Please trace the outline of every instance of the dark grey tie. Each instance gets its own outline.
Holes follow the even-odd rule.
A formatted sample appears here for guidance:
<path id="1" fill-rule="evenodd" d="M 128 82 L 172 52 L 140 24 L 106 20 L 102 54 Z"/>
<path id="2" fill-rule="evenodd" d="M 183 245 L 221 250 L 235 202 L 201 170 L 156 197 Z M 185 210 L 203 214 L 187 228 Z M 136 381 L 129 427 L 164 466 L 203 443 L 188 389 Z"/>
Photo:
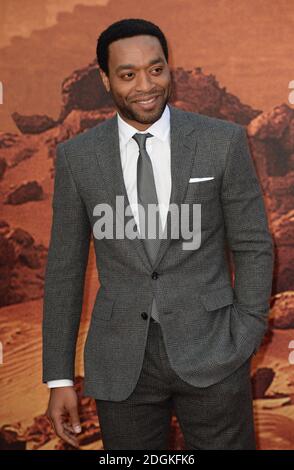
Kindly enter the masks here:
<path id="1" fill-rule="evenodd" d="M 152 164 L 150 157 L 146 150 L 146 139 L 154 136 L 149 133 L 136 133 L 132 138 L 136 141 L 139 147 L 139 153 L 137 165 L 137 188 L 138 204 L 141 204 L 144 210 L 143 213 L 139 209 L 139 218 L 141 233 L 142 233 L 145 221 L 145 237 L 143 237 L 143 241 L 150 260 L 152 265 L 154 263 L 160 244 L 161 223 L 159 213 L 158 211 L 156 214 L 155 238 L 148 238 L 148 204 L 155 204 L 158 208 L 158 201 Z M 159 322 L 159 318 L 157 309 L 154 298 L 153 300 L 151 315 L 155 320 Z M 152 235 L 154 232 L 154 225 L 152 228 Z"/>

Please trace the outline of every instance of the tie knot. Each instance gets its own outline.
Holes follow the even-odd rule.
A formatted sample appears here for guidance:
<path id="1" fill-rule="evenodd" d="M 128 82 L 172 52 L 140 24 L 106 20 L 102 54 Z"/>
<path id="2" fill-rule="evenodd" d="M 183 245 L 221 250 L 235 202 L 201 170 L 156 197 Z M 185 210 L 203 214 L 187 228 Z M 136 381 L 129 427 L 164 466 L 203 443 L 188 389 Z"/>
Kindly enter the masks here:
<path id="1" fill-rule="evenodd" d="M 140 149 L 142 149 L 142 148 L 146 150 L 146 139 L 149 137 L 153 137 L 153 135 L 149 133 L 137 133 L 132 136 L 132 137 L 137 143 Z"/>

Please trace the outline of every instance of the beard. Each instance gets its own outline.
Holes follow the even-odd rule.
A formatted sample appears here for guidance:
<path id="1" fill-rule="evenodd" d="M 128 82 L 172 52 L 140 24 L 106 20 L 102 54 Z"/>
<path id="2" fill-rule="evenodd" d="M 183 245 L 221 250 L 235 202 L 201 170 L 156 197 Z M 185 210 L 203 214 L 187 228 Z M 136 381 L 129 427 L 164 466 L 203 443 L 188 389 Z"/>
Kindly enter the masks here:
<path id="1" fill-rule="evenodd" d="M 152 124 L 160 118 L 165 108 L 169 98 L 170 93 L 169 91 L 168 96 L 164 96 L 164 93 L 157 98 L 157 103 L 155 109 L 151 110 L 140 110 L 135 109 L 136 104 L 133 102 L 127 105 L 124 99 L 120 99 L 116 96 L 112 94 L 112 96 L 118 110 L 122 116 L 130 120 L 138 122 L 142 124 Z M 153 93 L 155 96 L 156 92 Z"/>

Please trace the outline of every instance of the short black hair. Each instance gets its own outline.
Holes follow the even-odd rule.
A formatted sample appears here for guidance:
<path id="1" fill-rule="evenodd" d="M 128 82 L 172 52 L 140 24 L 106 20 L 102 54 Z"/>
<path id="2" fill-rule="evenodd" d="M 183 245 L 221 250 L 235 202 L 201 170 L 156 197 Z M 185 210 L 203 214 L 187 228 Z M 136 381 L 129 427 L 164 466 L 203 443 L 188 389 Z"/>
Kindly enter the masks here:
<path id="1" fill-rule="evenodd" d="M 129 37 L 140 35 L 151 35 L 157 37 L 161 45 L 167 62 L 168 62 L 168 48 L 167 41 L 163 33 L 158 26 L 151 22 L 143 19 L 130 18 L 128 19 L 124 19 L 111 24 L 107 29 L 102 32 L 98 38 L 96 50 L 97 62 L 106 75 L 109 76 L 108 59 L 108 47 L 113 41 Z"/>

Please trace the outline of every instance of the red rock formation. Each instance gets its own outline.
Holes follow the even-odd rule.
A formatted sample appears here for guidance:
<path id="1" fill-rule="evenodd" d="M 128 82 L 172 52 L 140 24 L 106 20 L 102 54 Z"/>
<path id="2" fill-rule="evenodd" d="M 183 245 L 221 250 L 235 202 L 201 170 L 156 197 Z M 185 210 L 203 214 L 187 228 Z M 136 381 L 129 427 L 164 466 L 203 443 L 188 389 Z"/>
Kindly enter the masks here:
<path id="1" fill-rule="evenodd" d="M 45 115 L 34 115 L 28 116 L 22 115 L 16 112 L 11 115 L 18 129 L 24 134 L 38 134 L 47 130 L 57 125 L 57 122 L 53 119 Z"/>
<path id="2" fill-rule="evenodd" d="M 59 122 L 62 122 L 72 110 L 89 111 L 96 111 L 103 107 L 112 106 L 113 108 L 113 101 L 110 94 L 107 93 L 100 77 L 96 60 L 85 67 L 75 71 L 62 82 L 62 106 L 59 118 Z"/>
<path id="3" fill-rule="evenodd" d="M 281 329 L 285 329 L 294 328 L 294 291 L 287 291 L 276 295 L 273 301 L 273 305 L 271 309 L 270 315 L 269 322 L 272 328 Z"/>
<path id="4" fill-rule="evenodd" d="M 272 176 L 276 177 L 285 175 L 292 170 L 294 147 L 294 110 L 290 108 L 286 103 L 273 108 L 270 112 L 260 114 L 255 119 L 251 121 L 248 127 L 248 133 L 252 142 L 262 144 L 258 147 L 259 161 L 263 161 L 265 168 L 264 173 L 268 176 Z"/>
<path id="5" fill-rule="evenodd" d="M 24 182 L 9 193 L 6 198 L 4 202 L 6 204 L 10 204 L 14 205 L 18 204 L 22 204 L 29 201 L 37 201 L 43 198 L 43 189 L 37 181 L 30 181 L 28 182 Z"/>
<path id="6" fill-rule="evenodd" d="M 32 299 L 40 298 L 43 296 L 45 267 L 47 258 L 47 249 L 41 244 L 36 244 L 34 238 L 27 232 L 20 228 L 10 229 L 9 225 L 4 221 L 0 221 L 0 275 L 1 279 L 0 298 L 0 307 L 26 301 Z"/>
<path id="7" fill-rule="evenodd" d="M 84 124 L 80 124 L 79 131 L 97 124 L 100 122 L 98 115 L 102 107 L 114 110 L 114 105 L 111 95 L 105 89 L 99 73 L 97 64 L 95 60 L 87 66 L 75 71 L 62 82 L 62 107 L 57 122 L 47 116 L 24 116 L 14 112 L 12 116 L 21 132 L 29 134 L 41 133 L 64 122 L 68 115 L 74 111 L 82 112 L 84 117 Z M 213 75 L 204 75 L 200 67 L 187 71 L 180 67 L 170 71 L 174 85 L 170 102 L 174 105 L 186 110 L 194 111 L 247 125 L 253 119 L 260 114 L 261 110 L 254 110 L 250 106 L 242 104 L 237 97 L 227 92 L 225 87 L 221 88 Z"/>
<path id="8" fill-rule="evenodd" d="M 270 368 L 262 368 L 257 370 L 257 371 L 253 376 L 251 380 L 252 380 L 252 386 L 253 398 L 255 399 L 264 397 L 267 390 L 271 384 L 273 380 L 275 375 L 274 371 Z"/>
<path id="9" fill-rule="evenodd" d="M 214 75 L 205 75 L 199 67 L 187 71 L 180 67 L 172 71 L 172 79 L 174 83 L 174 92 L 172 96 L 171 101 L 174 105 L 186 110 L 197 112 L 207 115 L 224 119 L 246 125 L 263 111 L 260 110 L 253 110 L 250 106 L 242 104 L 237 97 L 227 92 L 225 87 L 221 88 Z"/>

